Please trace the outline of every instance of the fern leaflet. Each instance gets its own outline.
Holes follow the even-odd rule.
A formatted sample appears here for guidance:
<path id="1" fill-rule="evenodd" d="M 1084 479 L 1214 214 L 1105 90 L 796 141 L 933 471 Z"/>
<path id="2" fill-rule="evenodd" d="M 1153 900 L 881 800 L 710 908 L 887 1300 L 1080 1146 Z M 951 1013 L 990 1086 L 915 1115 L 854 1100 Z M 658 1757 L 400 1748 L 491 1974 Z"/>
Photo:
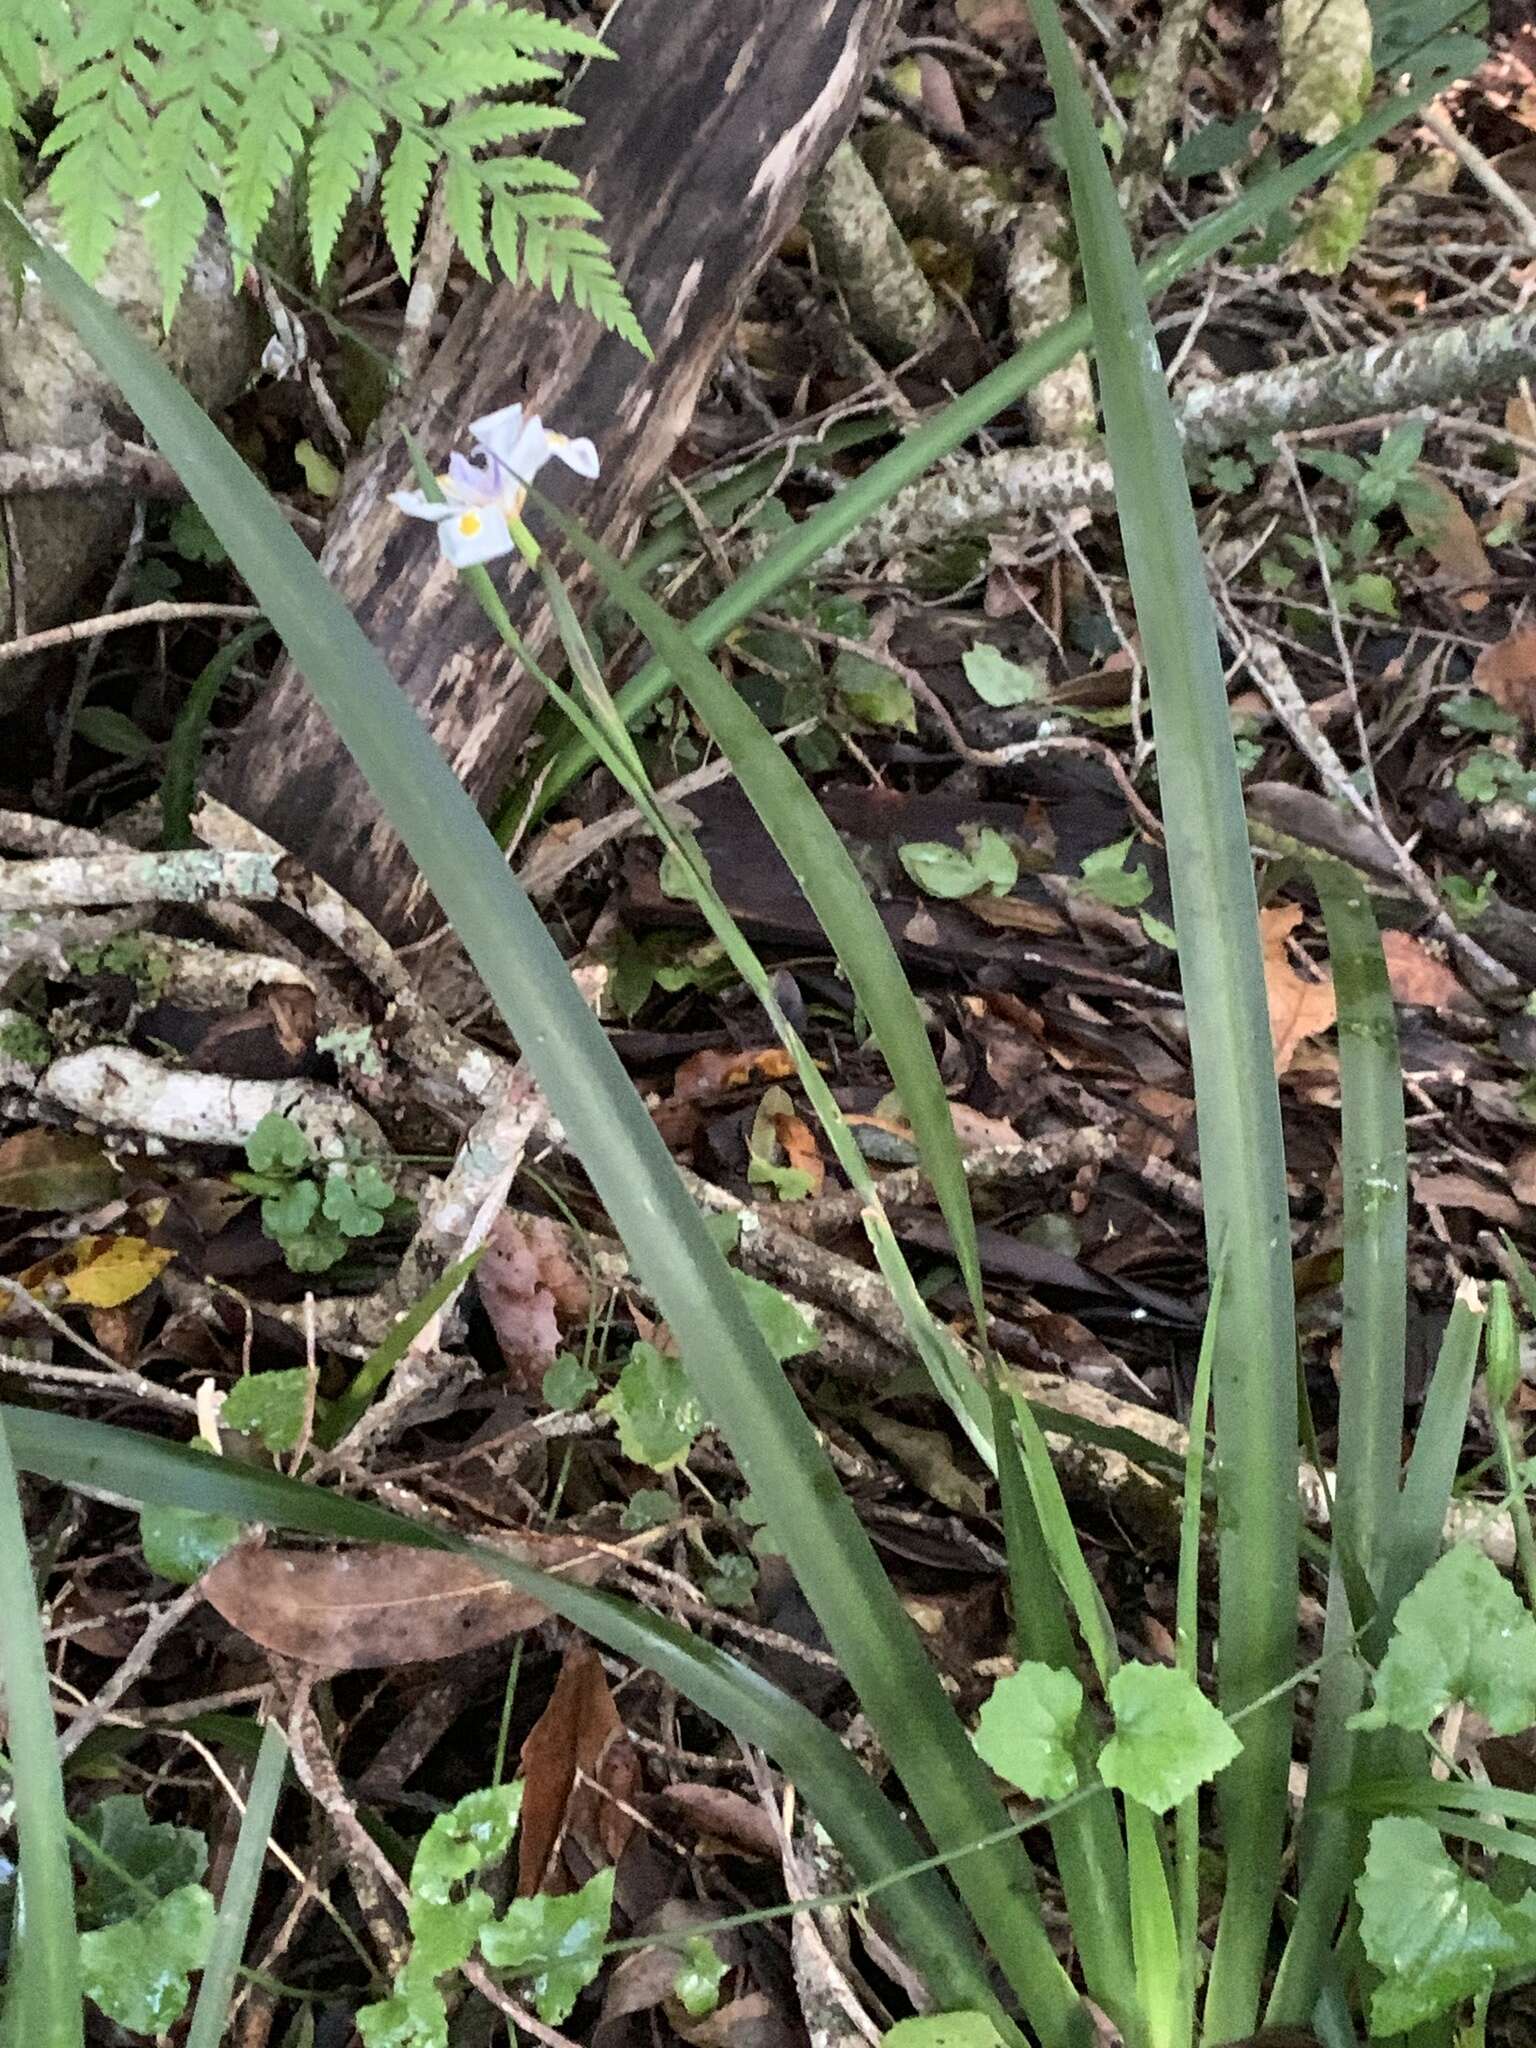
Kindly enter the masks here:
<path id="1" fill-rule="evenodd" d="M 87 277 L 97 273 L 131 209 L 141 209 L 145 239 L 160 276 L 169 322 L 212 207 L 221 209 L 240 272 L 288 182 L 302 177 L 309 243 L 317 279 L 331 263 L 349 207 L 385 158 L 378 189 L 385 236 L 401 274 L 409 275 L 426 195 L 440 174 L 444 217 L 469 265 L 489 277 L 492 263 L 572 301 L 648 354 L 648 345 L 593 226 L 598 217 L 567 170 L 528 154 L 497 154 L 578 121 L 549 97 L 566 60 L 611 59 L 612 51 L 584 31 L 507 0 L 0 0 L 0 197 L 18 201 L 40 114 L 51 119 L 37 154 L 70 257 Z"/>

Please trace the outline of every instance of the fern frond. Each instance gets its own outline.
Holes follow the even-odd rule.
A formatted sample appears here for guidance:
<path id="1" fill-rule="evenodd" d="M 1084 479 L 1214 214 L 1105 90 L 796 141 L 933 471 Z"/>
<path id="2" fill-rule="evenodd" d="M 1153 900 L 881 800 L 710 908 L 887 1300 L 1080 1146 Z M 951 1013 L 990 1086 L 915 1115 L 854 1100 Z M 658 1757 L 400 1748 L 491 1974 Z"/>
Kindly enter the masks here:
<path id="1" fill-rule="evenodd" d="M 479 275 L 489 281 L 491 272 L 487 258 L 484 218 L 486 193 L 472 160 L 450 158 L 447 162 L 443 186 L 444 213 L 466 260 Z"/>
<path id="2" fill-rule="evenodd" d="M 308 239 L 317 277 L 331 262 L 348 208 L 381 156 L 380 204 L 385 234 L 399 269 L 408 275 L 431 178 L 442 175 L 444 216 L 468 264 L 489 277 L 492 253 L 505 271 L 570 298 L 643 348 L 644 340 L 601 243 L 591 229 L 599 218 L 567 169 L 508 148 L 577 124 L 578 117 L 548 97 L 569 60 L 609 59 L 614 53 L 594 35 L 507 0 L 0 0 L 0 194 L 19 185 L 17 137 L 27 137 L 26 110 L 50 77 L 56 80 L 55 122 L 42 152 L 51 161 L 50 188 L 72 256 L 88 275 L 97 269 L 132 206 L 143 206 L 146 239 L 164 287 L 167 319 L 175 307 L 212 200 L 221 204 L 240 273 L 287 181 L 303 173 Z"/>
<path id="3" fill-rule="evenodd" d="M 522 222 L 522 271 L 532 285 L 546 289 L 558 304 L 569 290 L 572 302 L 625 339 L 649 360 L 653 353 L 601 240 L 579 227 L 549 226 L 524 214 Z"/>
<path id="4" fill-rule="evenodd" d="M 330 81 L 305 48 L 285 43 L 255 81 L 241 108 L 241 124 L 230 151 L 222 198 L 238 274 L 244 274 L 244 253 L 254 248 L 283 181 L 289 176 L 305 144 L 306 134 Z"/>
<path id="5" fill-rule="evenodd" d="M 429 136 L 420 130 L 403 131 L 382 178 L 380 189 L 383 226 L 395 263 L 403 277 L 409 277 L 413 263 L 416 234 L 434 165 L 435 152 Z"/>
<path id="6" fill-rule="evenodd" d="M 76 107 L 52 130 L 41 154 L 59 158 L 48 183 L 56 209 L 59 228 L 71 260 L 87 281 L 97 275 L 122 225 L 128 205 L 144 196 L 143 148 L 151 123 L 130 81 L 106 65 L 100 67 L 104 89 L 98 96 Z"/>
<path id="7" fill-rule="evenodd" d="M 455 114 L 432 131 L 440 147 L 448 154 L 466 153 L 508 140 L 580 125 L 580 118 L 562 107 L 519 101 L 480 106 Z"/>
<path id="8" fill-rule="evenodd" d="M 164 323 L 168 329 L 207 219 L 207 201 L 219 182 L 213 164 L 221 153 L 220 141 L 195 98 L 185 94 L 156 117 L 146 150 L 146 166 L 153 188 L 143 196 L 145 239 L 162 283 Z"/>
<path id="9" fill-rule="evenodd" d="M 549 52 L 586 58 L 613 59 L 616 54 L 610 46 L 591 34 L 527 8 L 499 9 L 498 38 L 525 53 Z M 461 18 L 470 11 L 461 9 Z"/>
<path id="10" fill-rule="evenodd" d="M 310 147 L 307 184 L 308 226 L 315 277 L 323 280 L 348 205 L 360 186 L 376 140 L 385 125 L 384 112 L 357 92 L 344 91 L 335 99 L 325 115 Z"/>

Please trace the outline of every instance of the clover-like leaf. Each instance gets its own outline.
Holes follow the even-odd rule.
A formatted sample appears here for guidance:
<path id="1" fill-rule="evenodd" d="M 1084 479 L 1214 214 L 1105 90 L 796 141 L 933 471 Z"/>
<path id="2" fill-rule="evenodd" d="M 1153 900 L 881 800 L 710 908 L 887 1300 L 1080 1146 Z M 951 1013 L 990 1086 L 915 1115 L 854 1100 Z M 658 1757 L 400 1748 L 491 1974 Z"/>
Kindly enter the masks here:
<path id="1" fill-rule="evenodd" d="M 1039 669 L 1020 665 L 1008 659 L 994 646 L 982 642 L 962 654 L 962 667 L 967 681 L 980 700 L 995 708 L 1009 708 L 1041 700 L 1045 694 L 1045 681 Z"/>
<path id="2" fill-rule="evenodd" d="M 545 1371 L 541 1383 L 542 1396 L 548 1407 L 557 1410 L 577 1409 L 598 1384 L 597 1378 L 576 1354 L 562 1351 Z"/>
<path id="3" fill-rule="evenodd" d="M 315 1218 L 320 1205 L 320 1191 L 313 1181 L 305 1179 L 289 1183 L 279 1193 L 266 1197 L 262 1204 L 262 1225 L 268 1235 L 280 1241 L 301 1236 L 309 1229 Z"/>
<path id="4" fill-rule="evenodd" d="M 704 1424 L 704 1413 L 680 1360 L 662 1355 L 652 1344 L 636 1343 L 614 1389 L 596 1405 L 614 1420 L 624 1456 L 659 1472 L 673 1468 L 687 1457 Z"/>
<path id="5" fill-rule="evenodd" d="M 714 2011 L 719 2002 L 720 1986 L 728 1967 L 707 1938 L 695 1934 L 687 1939 L 672 1990 L 686 2012 L 693 2018 L 702 2018 Z"/>
<path id="6" fill-rule="evenodd" d="M 969 827 L 961 829 L 972 865 L 981 885 L 993 895 L 1006 896 L 1017 883 L 1019 871 L 1018 855 L 1005 837 L 990 826 L 973 832 Z"/>
<path id="7" fill-rule="evenodd" d="M 140 2034 L 162 2034 L 182 2016 L 189 1993 L 189 1975 L 205 1962 L 214 1931 L 215 1909 L 211 1894 L 199 1883 L 179 1886 L 144 1913 L 83 1935 L 79 1943 L 82 1987 L 102 2012 L 120 2025 Z"/>
<path id="8" fill-rule="evenodd" d="M 413 1895 L 408 1914 L 413 1943 L 406 1972 L 411 1979 L 424 1978 L 433 1980 L 460 1966 L 473 1954 L 481 1929 L 494 1914 L 494 1904 L 486 1892 L 475 1886 L 462 1899 L 440 1902 Z"/>
<path id="9" fill-rule="evenodd" d="M 531 1979 L 535 2009 L 545 2024 L 559 2026 L 568 2017 L 579 1995 L 598 1973 L 611 1918 L 614 1870 L 611 1866 L 597 1873 L 577 1892 L 563 1897 L 540 1895 L 513 1901 L 502 1918 L 481 1929 L 480 1951 L 491 1965 Z"/>
<path id="10" fill-rule="evenodd" d="M 1536 1722 L 1536 1623 L 1492 1561 L 1468 1544 L 1453 1548 L 1433 1564 L 1399 1606 L 1391 1639 L 1375 1677 L 1373 1706 L 1353 1717 L 1350 1726 L 1361 1730 L 1393 1726 L 1422 1733 L 1456 1701 L 1463 1701 L 1485 1716 L 1496 1734 L 1515 1734 Z"/>
<path id="11" fill-rule="evenodd" d="M 377 1235 L 382 1227 L 384 1216 L 394 1198 L 392 1188 L 376 1166 L 366 1164 L 345 1170 L 331 1172 L 325 1180 L 322 1203 L 323 1213 L 349 1238 Z"/>
<path id="12" fill-rule="evenodd" d="M 1128 871 L 1125 864 L 1134 842 L 1134 834 L 1091 853 L 1081 861 L 1081 878 L 1077 886 L 1085 893 L 1107 906 L 1119 908 L 1135 908 L 1150 896 L 1153 885 L 1144 863 Z"/>
<path id="13" fill-rule="evenodd" d="M 407 1971 L 390 1997 L 358 2008 L 354 2022 L 366 2048 L 448 2048 L 446 2004 L 442 1993 L 429 1977 L 412 1977 Z"/>
<path id="14" fill-rule="evenodd" d="M 1025 1662 L 1012 1674 L 997 1681 L 982 1708 L 974 1740 L 977 1751 L 997 1774 L 1035 1799 L 1061 1799 L 1077 1789 L 1079 1777 L 1070 1744 L 1083 1704 L 1083 1688 L 1073 1673 L 1038 1662 Z"/>
<path id="15" fill-rule="evenodd" d="M 1122 1667 L 1110 1680 L 1106 1690 L 1116 1727 L 1098 1757 L 1102 1780 L 1159 1813 L 1177 1804 L 1231 1763 L 1242 1747 L 1228 1723 L 1185 1672 L 1162 1666 L 1131 1664 Z"/>
<path id="16" fill-rule="evenodd" d="M 946 900 L 957 899 L 976 893 L 981 885 L 981 879 L 970 856 L 960 849 L 941 842 L 909 842 L 898 846 L 898 856 L 905 871 L 918 888 L 930 895 Z"/>
<path id="17" fill-rule="evenodd" d="M 101 1860 L 83 1848 L 77 1855 L 86 1876 L 77 1901 L 78 1918 L 85 1926 L 100 1927 L 140 1913 L 148 1904 L 200 1879 L 207 1866 L 207 1844 L 199 1830 L 151 1820 L 141 1795 L 127 1793 L 105 1796 L 82 1816 L 81 1831 L 104 1852 Z"/>
<path id="18" fill-rule="evenodd" d="M 346 1256 L 350 1241 L 327 1218 L 317 1215 L 302 1234 L 279 1237 L 285 1260 L 291 1270 L 297 1272 L 326 1272 Z"/>
<path id="19" fill-rule="evenodd" d="M 147 1567 L 159 1576 L 179 1584 L 193 1584 L 234 1545 L 242 1532 L 242 1524 L 229 1516 L 172 1506 L 146 1505 L 140 1512 L 140 1539 Z"/>
<path id="20" fill-rule="evenodd" d="M 414 1897 L 435 1903 L 449 1902 L 455 1884 L 505 1854 L 515 1834 L 522 1804 L 523 1784 L 522 1780 L 466 1794 L 451 1810 L 434 1818 L 416 1851 L 411 1870 L 411 1889 Z"/>
<path id="21" fill-rule="evenodd" d="M 302 1172 L 314 1159 L 313 1147 L 306 1133 L 289 1118 L 273 1112 L 262 1117 L 246 1140 L 245 1151 L 248 1164 L 253 1172 L 260 1174 L 284 1173 L 290 1175 Z"/>
<path id="22" fill-rule="evenodd" d="M 800 1308 L 777 1288 L 750 1275 L 738 1273 L 736 1278 L 757 1328 L 777 1362 L 782 1363 L 818 1348 L 821 1341 L 819 1333 Z"/>
<path id="23" fill-rule="evenodd" d="M 1425 1819 L 1392 1815 L 1372 1823 L 1364 1869 L 1356 1887 L 1362 1944 L 1383 1980 L 1372 1994 L 1370 2014 L 1373 2035 L 1396 2035 L 1435 2018 L 1490 1987 L 1497 1972 L 1536 1961 L 1536 1919 L 1524 1901 L 1512 1906 L 1500 1901 L 1485 1883 L 1463 1872 L 1448 1853 L 1436 1829 Z"/>
<path id="24" fill-rule="evenodd" d="M 233 1430 L 255 1436 L 268 1451 L 275 1453 L 293 1449 L 300 1440 L 309 1394 L 309 1374 L 305 1368 L 299 1367 L 249 1374 L 239 1380 L 226 1396 L 221 1411 L 221 1422 Z"/>

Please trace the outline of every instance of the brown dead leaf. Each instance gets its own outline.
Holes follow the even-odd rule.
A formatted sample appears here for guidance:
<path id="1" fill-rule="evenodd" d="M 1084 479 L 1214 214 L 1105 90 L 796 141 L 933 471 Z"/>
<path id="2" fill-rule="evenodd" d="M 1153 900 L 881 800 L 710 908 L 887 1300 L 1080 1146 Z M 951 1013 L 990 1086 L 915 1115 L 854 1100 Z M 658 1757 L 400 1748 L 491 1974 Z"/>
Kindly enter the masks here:
<path id="1" fill-rule="evenodd" d="M 1414 1175 L 1413 1190 L 1420 1201 L 1433 1207 L 1469 1210 L 1490 1222 L 1511 1229 L 1520 1225 L 1523 1219 L 1517 1202 L 1469 1174 L 1443 1174 L 1439 1175 Z"/>
<path id="2" fill-rule="evenodd" d="M 1025 0 L 955 0 L 955 14 L 962 27 L 981 39 L 1016 49 L 1031 47 L 1036 39 L 1033 19 Z"/>
<path id="3" fill-rule="evenodd" d="M 941 1432 L 918 1427 L 877 1411 L 864 1415 L 863 1426 L 871 1437 L 889 1452 L 911 1479 L 930 1497 L 957 1512 L 983 1513 L 986 1502 L 986 1489 L 979 1480 L 958 1470 L 948 1438 Z"/>
<path id="4" fill-rule="evenodd" d="M 535 1392 L 560 1348 L 560 1318 L 577 1322 L 587 1315 L 591 1300 L 587 1281 L 570 1260 L 563 1233 L 551 1219 L 504 1209 L 493 1223 L 474 1279 L 514 1385 L 525 1392 Z"/>
<path id="5" fill-rule="evenodd" d="M 1128 1155 L 1140 1164 L 1171 1158 L 1194 1115 L 1194 1099 L 1151 1085 L 1137 1089 L 1132 1099 L 1140 1115 L 1127 1122 L 1123 1141 Z"/>
<path id="6" fill-rule="evenodd" d="M 1407 932 L 1389 929 L 1380 935 L 1392 992 L 1399 1003 L 1437 1008 L 1465 1001 L 1465 992 L 1456 974 L 1420 941 Z"/>
<path id="7" fill-rule="evenodd" d="M 1277 1076 L 1287 1070 L 1304 1040 L 1331 1028 L 1336 1018 L 1336 999 L 1331 979 L 1313 980 L 1302 977 L 1291 963 L 1287 944 L 1304 911 L 1299 904 L 1277 904 L 1260 911 L 1265 979 Z"/>
<path id="8" fill-rule="evenodd" d="M 359 1545 L 346 1550 L 312 1551 L 242 1546 L 228 1553 L 202 1580 L 203 1595 L 231 1626 L 272 1651 L 330 1671 L 373 1668 L 440 1659 L 499 1641 L 548 1619 L 549 1609 L 471 1561 L 445 1552 L 411 1550 L 392 1545 Z M 506 1545 L 509 1556 L 584 1584 L 596 1582 L 607 1562 L 581 1539 L 524 1531 Z"/>
<path id="9" fill-rule="evenodd" d="M 1530 722 L 1536 722 L 1536 627 L 1525 627 L 1484 648 L 1473 669 L 1472 682 L 1504 709 Z"/>
<path id="10" fill-rule="evenodd" d="M 674 2004 L 668 2011 L 669 2024 L 689 2048 L 796 2048 L 805 2039 L 804 2025 L 784 2011 L 783 1997 L 755 1990 L 723 2004 L 701 2019 L 693 2019 Z M 834 2038 L 823 2032 L 821 2039 Z"/>
<path id="11" fill-rule="evenodd" d="M 110 1199 L 118 1191 L 120 1175 L 97 1138 L 45 1127 L 37 1127 L 16 1132 L 0 1143 L 0 1207 L 73 1213 L 90 1209 Z"/>
<path id="12" fill-rule="evenodd" d="M 1525 448 L 1517 451 L 1517 469 L 1513 485 L 1507 490 L 1498 507 L 1498 516 L 1501 521 L 1518 524 L 1526 518 L 1536 497 L 1536 457 Z M 1504 422 L 1507 431 L 1521 441 L 1536 444 L 1536 406 L 1522 394 L 1515 394 L 1506 403 Z"/>
<path id="13" fill-rule="evenodd" d="M 584 1641 L 569 1647 L 549 1702 L 521 1748 L 525 1785 L 519 1840 L 518 1896 L 575 1889 L 575 1881 L 557 1859 L 568 1833 L 587 1860 L 601 1867 L 618 1862 L 635 1826 L 631 1802 L 640 1780 L 640 1764 L 616 1710 L 598 1654 Z"/>
<path id="14" fill-rule="evenodd" d="M 968 132 L 965 117 L 950 71 L 934 54 L 923 50 L 916 58 L 921 84 L 921 98 L 923 106 L 933 121 L 949 135 L 963 136 Z"/>
<path id="15" fill-rule="evenodd" d="M 691 1101 L 709 1098 L 746 1084 L 755 1077 L 770 1080 L 785 1079 L 794 1073 L 793 1060 L 784 1048 L 776 1045 L 752 1050 L 727 1049 L 699 1051 L 681 1062 L 675 1074 L 672 1095 L 673 1101 Z"/>
<path id="16" fill-rule="evenodd" d="M 1066 919 L 1051 906 L 1016 896 L 993 897 L 982 894 L 965 899 L 965 908 L 984 923 L 996 928 L 1026 932 L 1035 936 L 1060 935 L 1066 928 Z"/>
<path id="17" fill-rule="evenodd" d="M 1477 528 L 1458 495 L 1433 471 L 1424 465 L 1414 471 L 1415 481 L 1425 495 L 1435 500 L 1433 510 L 1413 496 L 1401 508 L 1408 527 L 1432 552 L 1462 609 L 1471 612 L 1485 609 L 1489 600 L 1485 586 L 1492 580 L 1492 569 Z"/>
<path id="18" fill-rule="evenodd" d="M 1522 1149 L 1510 1162 L 1507 1170 L 1512 1192 L 1519 1203 L 1529 1208 L 1536 1208 L 1536 1145 Z"/>
<path id="19" fill-rule="evenodd" d="M 958 1139 L 965 1152 L 1002 1150 L 1013 1151 L 1020 1150 L 1024 1142 L 1012 1125 L 1002 1119 L 986 1115 L 962 1103 L 951 1103 L 951 1119 Z"/>
<path id="20" fill-rule="evenodd" d="M 659 1796 L 664 1807 L 697 1830 L 704 1839 L 701 1848 L 709 1844 L 743 1856 L 776 1861 L 779 1853 L 778 1838 L 770 1820 L 758 1803 L 721 1785 L 682 1782 L 667 1786 Z"/>

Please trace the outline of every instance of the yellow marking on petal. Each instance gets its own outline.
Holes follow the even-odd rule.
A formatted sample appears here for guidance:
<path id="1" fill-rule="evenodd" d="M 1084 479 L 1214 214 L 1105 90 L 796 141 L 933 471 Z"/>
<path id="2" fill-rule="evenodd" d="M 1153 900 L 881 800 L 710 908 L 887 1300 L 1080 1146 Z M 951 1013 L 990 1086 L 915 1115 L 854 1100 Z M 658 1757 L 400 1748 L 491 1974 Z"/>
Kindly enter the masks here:
<path id="1" fill-rule="evenodd" d="M 549 446 L 557 448 L 568 445 L 569 437 L 559 433 L 546 431 L 546 436 Z"/>
<path id="2" fill-rule="evenodd" d="M 466 538 L 471 538 L 479 534 L 483 525 L 478 513 L 466 512 L 460 516 L 456 523 L 457 531 Z"/>

